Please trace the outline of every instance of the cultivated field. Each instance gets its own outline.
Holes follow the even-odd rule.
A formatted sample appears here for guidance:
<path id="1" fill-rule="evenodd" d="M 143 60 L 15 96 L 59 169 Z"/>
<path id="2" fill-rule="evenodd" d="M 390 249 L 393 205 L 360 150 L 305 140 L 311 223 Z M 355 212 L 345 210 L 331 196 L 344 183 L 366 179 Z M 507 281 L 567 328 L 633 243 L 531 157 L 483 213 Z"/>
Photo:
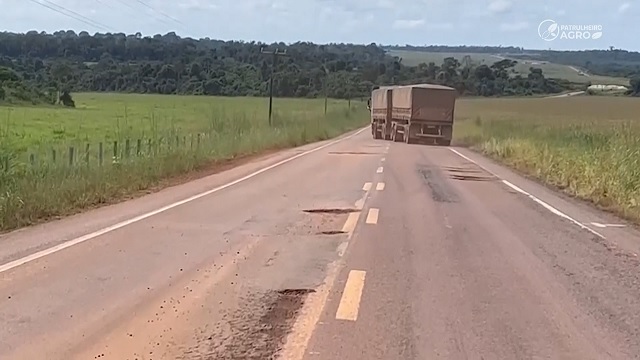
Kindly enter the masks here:
<path id="1" fill-rule="evenodd" d="M 541 68 L 546 76 L 552 78 L 562 78 L 577 83 L 608 84 L 629 86 L 629 80 L 625 78 L 621 78 L 593 75 L 581 75 L 579 69 L 570 66 L 552 63 L 546 63 L 534 61 L 514 59 L 519 62 L 515 67 L 516 72 L 524 75 L 529 74 L 529 67 Z M 444 58 L 453 57 L 461 61 L 466 55 L 470 56 L 472 61 L 476 64 L 485 64 L 490 65 L 504 58 L 497 55 L 473 53 L 453 53 L 427 52 L 400 50 L 391 50 L 388 54 L 403 58 L 403 64 L 415 66 L 421 63 L 426 63 L 433 62 L 438 65 L 442 64 Z"/>
<path id="2" fill-rule="evenodd" d="M 68 214 L 90 206 L 114 201 L 160 184 L 163 180 L 197 170 L 212 171 L 220 162 L 273 149 L 291 147 L 329 138 L 364 125 L 370 120 L 364 103 L 353 101 L 350 107 L 346 101 L 329 100 L 326 116 L 324 112 L 324 100 L 288 99 L 274 99 L 273 127 L 268 124 L 268 98 L 226 98 L 183 96 L 102 94 L 75 94 L 76 109 L 53 107 L 0 107 L 0 230 L 6 230 L 30 224 L 39 220 Z"/>
<path id="3" fill-rule="evenodd" d="M 623 97 L 593 97 L 586 96 L 550 99 L 464 99 L 458 102 L 456 124 L 454 135 L 459 143 L 465 143 L 521 171 L 525 172 L 580 198 L 592 201 L 600 206 L 614 210 L 631 219 L 640 220 L 640 122 L 636 116 L 640 111 L 640 102 L 633 98 Z"/>

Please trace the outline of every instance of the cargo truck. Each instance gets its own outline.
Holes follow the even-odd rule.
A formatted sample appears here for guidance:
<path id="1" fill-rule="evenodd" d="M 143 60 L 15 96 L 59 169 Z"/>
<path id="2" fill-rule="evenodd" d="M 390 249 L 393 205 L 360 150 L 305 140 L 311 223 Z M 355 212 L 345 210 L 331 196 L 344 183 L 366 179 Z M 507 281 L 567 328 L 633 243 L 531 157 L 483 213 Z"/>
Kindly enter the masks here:
<path id="1" fill-rule="evenodd" d="M 372 91 L 370 104 L 371 116 L 371 132 L 374 139 L 380 139 L 391 140 L 391 125 L 392 101 L 392 97 L 393 87 L 388 86 L 386 87 L 380 87 Z"/>
<path id="2" fill-rule="evenodd" d="M 420 142 L 447 146 L 451 143 L 453 128 L 455 103 L 457 95 L 456 90 L 450 87 L 428 84 L 411 85 L 395 87 L 388 102 L 391 106 L 391 123 L 390 134 L 391 140 L 409 143 Z"/>

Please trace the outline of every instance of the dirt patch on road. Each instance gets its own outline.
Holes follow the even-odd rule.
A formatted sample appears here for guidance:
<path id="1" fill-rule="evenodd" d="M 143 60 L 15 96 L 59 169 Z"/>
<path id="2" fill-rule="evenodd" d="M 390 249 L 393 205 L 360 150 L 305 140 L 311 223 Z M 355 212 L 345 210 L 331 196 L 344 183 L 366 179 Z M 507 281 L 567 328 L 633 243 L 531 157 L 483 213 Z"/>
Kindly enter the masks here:
<path id="1" fill-rule="evenodd" d="M 278 291 L 272 291 L 261 295 L 255 294 L 246 298 L 245 303 L 232 313 L 225 316 L 226 319 L 215 325 L 210 331 L 204 332 L 194 347 L 187 349 L 179 359 L 189 360 L 201 359 L 235 360 L 244 359 L 259 360 L 276 359 L 304 303 L 308 294 L 315 291 L 308 289 L 286 289 Z"/>

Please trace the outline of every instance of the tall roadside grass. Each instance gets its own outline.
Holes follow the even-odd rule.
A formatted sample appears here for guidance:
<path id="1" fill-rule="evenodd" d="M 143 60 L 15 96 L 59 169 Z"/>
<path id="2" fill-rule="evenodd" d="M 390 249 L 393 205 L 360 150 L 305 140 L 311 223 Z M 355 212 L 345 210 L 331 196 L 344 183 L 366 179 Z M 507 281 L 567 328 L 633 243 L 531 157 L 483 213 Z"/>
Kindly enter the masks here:
<path id="1" fill-rule="evenodd" d="M 516 169 L 558 188 L 571 195 L 589 201 L 632 220 L 640 221 L 640 116 L 640 103 L 638 99 L 619 97 L 586 97 L 546 99 L 521 99 L 461 100 L 458 104 L 455 134 L 457 140 Z"/>
<path id="2" fill-rule="evenodd" d="M 47 109 L 52 121 L 33 124 L 45 113 L 41 108 L 13 109 L 11 121 L 0 121 L 0 221 L 0 230 L 4 231 L 21 227 L 49 218 L 67 215 L 89 207 L 112 202 L 158 185 L 165 179 L 196 171 L 239 156 L 258 154 L 265 151 L 297 146 L 310 142 L 328 139 L 365 125 L 368 121 L 366 106 L 354 101 L 349 108 L 346 102 L 332 101 L 325 116 L 323 101 L 276 99 L 272 125 L 268 125 L 268 118 L 264 99 L 225 99 L 194 97 L 179 97 L 104 95 L 84 95 L 95 100 L 84 102 L 89 110 Z M 120 130 L 112 115 L 117 111 L 124 113 L 123 107 L 115 105 L 115 101 L 125 102 L 128 108 L 125 131 Z M 171 109 L 145 109 L 145 104 L 155 102 Z M 81 120 L 75 125 L 70 116 Z M 181 107 L 186 115 L 181 121 Z"/>

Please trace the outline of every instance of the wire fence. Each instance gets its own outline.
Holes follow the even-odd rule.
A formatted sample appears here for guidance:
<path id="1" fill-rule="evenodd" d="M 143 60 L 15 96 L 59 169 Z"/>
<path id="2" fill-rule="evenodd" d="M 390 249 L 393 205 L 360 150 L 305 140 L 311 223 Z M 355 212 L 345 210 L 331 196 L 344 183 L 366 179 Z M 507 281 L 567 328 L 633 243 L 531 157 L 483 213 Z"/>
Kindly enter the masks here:
<path id="1" fill-rule="evenodd" d="M 92 167 L 97 166 L 101 167 L 109 164 L 134 161 L 138 158 L 146 158 L 175 153 L 192 153 L 196 154 L 209 148 L 213 133 L 205 132 L 185 135 L 173 134 L 167 136 L 147 138 L 123 138 L 119 140 L 99 142 L 82 142 L 78 141 L 42 146 L 22 152 L 4 151 L 0 150 L 0 171 L 6 172 L 27 166 L 34 167 L 62 167 L 87 166 Z"/>

